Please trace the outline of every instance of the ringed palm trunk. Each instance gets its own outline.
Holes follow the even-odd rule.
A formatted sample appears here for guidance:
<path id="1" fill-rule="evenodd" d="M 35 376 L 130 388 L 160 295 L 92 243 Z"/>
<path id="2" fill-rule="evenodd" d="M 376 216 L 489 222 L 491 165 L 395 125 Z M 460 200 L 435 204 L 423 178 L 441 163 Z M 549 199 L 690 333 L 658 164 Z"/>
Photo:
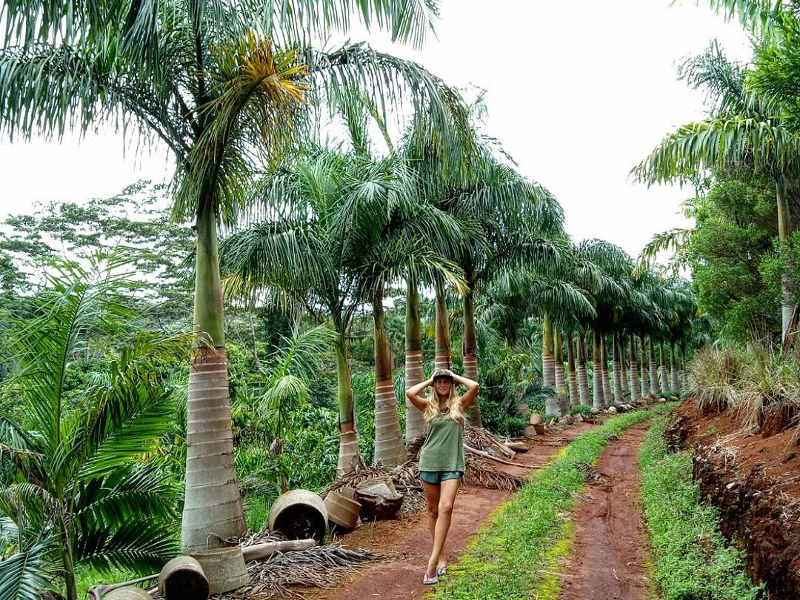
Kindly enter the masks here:
<path id="1" fill-rule="evenodd" d="M 474 316 L 474 284 L 472 278 L 468 282 L 468 289 L 464 296 L 464 319 L 462 348 L 464 373 L 465 377 L 474 381 L 478 380 L 477 343 Z M 467 417 L 470 424 L 476 427 L 482 427 L 480 411 L 479 400 L 476 398 L 473 402 L 468 412 Z"/>
<path id="2" fill-rule="evenodd" d="M 415 278 L 409 275 L 407 282 L 407 296 L 405 330 L 405 385 L 406 391 L 423 380 L 424 376 L 419 298 L 419 294 Z M 406 398 L 406 423 L 405 440 L 407 444 L 426 433 L 427 428 L 421 411 Z"/>
<path id="3" fill-rule="evenodd" d="M 337 467 L 337 477 L 358 468 L 362 461 L 360 453 L 357 433 L 355 429 L 354 406 L 351 374 L 348 360 L 346 335 L 343 326 L 337 334 L 334 347 L 336 357 L 337 379 L 337 400 L 339 415 L 339 432 L 340 440 Z"/>
<path id="4" fill-rule="evenodd" d="M 580 405 L 580 402 L 578 394 L 578 387 L 576 371 L 575 356 L 574 341 L 572 332 L 567 332 L 566 338 L 567 342 L 567 354 L 568 376 L 569 402 L 572 409 Z"/>
<path id="5" fill-rule="evenodd" d="M 601 335 L 601 368 L 603 392 L 604 407 L 610 406 L 613 402 L 609 376 L 607 350 L 605 338 Z"/>
<path id="6" fill-rule="evenodd" d="M 558 415 L 558 403 L 555 375 L 554 342 L 552 324 L 549 315 L 545 313 L 542 326 L 543 327 L 542 344 L 542 369 L 543 385 L 556 393 L 549 395 L 546 401 L 546 413 L 549 415 Z"/>
<path id="7" fill-rule="evenodd" d="M 785 181 L 781 178 L 777 183 L 776 188 L 776 198 L 778 218 L 778 234 L 779 240 L 782 250 L 786 248 L 791 227 L 789 207 L 788 206 Z M 782 333 L 781 340 L 784 340 L 789 333 L 789 327 L 795 303 L 793 297 L 793 292 L 788 274 L 785 269 L 781 279 L 781 315 Z"/>
<path id="8" fill-rule="evenodd" d="M 650 388 L 650 394 L 655 397 L 659 395 L 657 365 L 655 358 L 654 342 L 651 336 L 649 339 L 649 366 Z"/>
<path id="9" fill-rule="evenodd" d="M 640 358 L 641 380 L 641 398 L 643 402 L 650 396 L 649 379 L 648 381 L 649 364 L 646 349 L 646 340 L 645 336 L 641 336 Z"/>
<path id="10" fill-rule="evenodd" d="M 630 379 L 631 401 L 632 404 L 637 404 L 642 400 L 641 395 L 641 389 L 639 379 L 639 368 L 637 359 L 636 344 L 636 339 L 635 335 L 630 335 Z"/>
<path id="11" fill-rule="evenodd" d="M 435 369 L 452 369 L 451 354 L 451 349 L 449 323 L 449 316 L 446 301 L 445 289 L 442 283 L 436 283 L 435 344 L 436 347 L 434 361 L 434 365 Z"/>
<path id="12" fill-rule="evenodd" d="M 593 362 L 593 407 L 599 410 L 604 407 L 604 395 L 602 371 L 602 342 L 600 334 L 597 330 L 593 330 L 593 350 L 592 354 Z"/>
<path id="13" fill-rule="evenodd" d="M 660 356 L 661 366 L 660 381 L 661 389 L 665 392 L 669 392 L 669 372 L 664 340 L 662 339 L 660 343 Z"/>
<path id="14" fill-rule="evenodd" d="M 564 368 L 563 363 L 562 340 L 560 330 L 556 329 L 554 332 L 554 349 L 555 371 L 555 379 L 556 395 L 558 406 L 558 416 L 564 416 L 568 411 L 568 401 L 565 386 Z"/>
<path id="15" fill-rule="evenodd" d="M 64 513 L 64 500 L 59 498 L 57 507 L 58 521 L 58 527 L 60 535 L 62 561 L 64 569 L 64 578 L 67 595 L 67 600 L 78 600 L 79 596 L 77 590 L 72 543 L 68 521 Z"/>
<path id="16" fill-rule="evenodd" d="M 228 376 L 228 362 L 225 346 L 222 291 L 220 281 L 216 219 L 211 201 L 204 203 L 197 216 L 196 273 L 194 307 L 194 329 L 206 337 L 206 343 L 195 348 L 190 365 L 187 422 L 187 458 L 185 478 L 185 492 L 181 536 L 181 543 L 184 553 L 203 552 L 222 545 L 224 540 L 241 536 L 246 529 L 240 494 L 234 466 L 233 443 Z"/>
<path id="17" fill-rule="evenodd" d="M 392 377 L 390 346 L 385 326 L 385 317 L 383 305 L 383 284 L 381 283 L 374 293 L 372 302 L 373 306 L 375 364 L 375 379 L 376 383 L 375 400 L 375 443 L 374 462 L 382 464 L 387 467 L 393 467 L 405 462 L 407 458 L 406 450 L 403 444 L 399 421 Z"/>
<path id="18" fill-rule="evenodd" d="M 620 355 L 618 337 L 615 332 L 612 336 L 612 359 L 614 375 L 614 402 L 617 404 L 623 404 L 623 388 L 622 383 L 623 377 L 621 367 L 622 358 Z"/>
<path id="19" fill-rule="evenodd" d="M 578 389 L 580 404 L 584 406 L 591 406 L 592 402 L 589 390 L 586 363 L 587 349 L 585 339 L 585 335 L 582 333 L 577 336 L 578 347 L 577 366 Z"/>
<path id="20" fill-rule="evenodd" d="M 678 394 L 680 393 L 680 387 L 679 376 L 677 352 L 677 343 L 671 343 L 671 350 L 672 353 L 671 358 L 671 370 L 672 388 L 675 393 Z"/>
<path id="21" fill-rule="evenodd" d="M 627 352 L 628 342 L 626 337 L 620 336 L 620 345 L 619 349 L 623 394 L 626 396 L 630 396 L 630 388 L 628 375 Z"/>

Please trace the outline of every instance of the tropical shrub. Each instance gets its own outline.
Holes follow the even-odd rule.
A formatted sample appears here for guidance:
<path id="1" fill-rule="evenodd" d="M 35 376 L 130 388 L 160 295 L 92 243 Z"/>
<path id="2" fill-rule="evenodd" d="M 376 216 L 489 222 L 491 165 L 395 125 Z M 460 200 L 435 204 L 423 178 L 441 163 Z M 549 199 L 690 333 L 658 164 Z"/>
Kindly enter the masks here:
<path id="1" fill-rule="evenodd" d="M 177 551 L 177 490 L 167 474 L 144 460 L 160 436 L 168 431 L 174 413 L 171 390 L 165 386 L 159 370 L 188 352 L 190 336 L 162 337 L 152 333 L 130 332 L 132 340 L 113 352 L 105 349 L 103 333 L 113 331 L 116 337 L 124 323 L 135 319 L 115 292 L 126 282 L 104 270 L 93 272 L 63 261 L 54 267 L 56 274 L 48 277 L 49 288 L 33 299 L 34 317 L 11 322 L 16 365 L 3 390 L 0 411 L 0 516 L 2 520 L 0 575 L 0 600 L 38 599 L 41 589 L 54 589 L 71 600 L 77 600 L 76 569 L 86 567 L 104 571 L 114 569 L 151 570 L 157 568 Z M 69 390 L 65 384 L 73 380 L 75 357 L 90 352 L 98 353 L 103 370 L 94 372 L 82 390 Z"/>

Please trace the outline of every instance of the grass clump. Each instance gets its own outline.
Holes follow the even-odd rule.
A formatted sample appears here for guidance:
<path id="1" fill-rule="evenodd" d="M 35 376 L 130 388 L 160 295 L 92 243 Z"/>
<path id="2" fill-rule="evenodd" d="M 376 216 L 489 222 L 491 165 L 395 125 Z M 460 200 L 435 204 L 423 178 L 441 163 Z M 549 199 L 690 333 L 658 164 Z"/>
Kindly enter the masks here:
<path id="1" fill-rule="evenodd" d="M 556 459 L 535 475 L 510 501 L 499 507 L 472 542 L 458 563 L 450 566 L 447 575 L 431 593 L 430 597 L 458 600 L 519 600 L 531 598 L 558 598 L 558 579 L 542 571 L 554 571 L 561 555 L 569 552 L 572 534 L 569 525 L 570 512 L 576 503 L 575 496 L 585 484 L 584 476 L 576 465 L 595 462 L 608 442 L 609 435 L 619 435 L 631 426 L 672 409 L 675 404 L 662 404 L 646 410 L 635 411 L 616 416 L 595 430 L 583 434 L 561 451 Z"/>
<path id="2" fill-rule="evenodd" d="M 718 526 L 719 518 L 716 509 L 701 502 L 698 486 L 692 480 L 692 468 L 691 455 L 687 452 L 669 454 L 663 434 L 668 420 L 666 416 L 657 420 L 649 430 L 640 451 L 639 464 L 642 474 L 642 501 L 653 551 L 652 575 L 658 586 L 663 600 L 743 600 L 759 598 L 761 591 L 745 575 L 741 553 L 733 547 L 727 546 Z"/>

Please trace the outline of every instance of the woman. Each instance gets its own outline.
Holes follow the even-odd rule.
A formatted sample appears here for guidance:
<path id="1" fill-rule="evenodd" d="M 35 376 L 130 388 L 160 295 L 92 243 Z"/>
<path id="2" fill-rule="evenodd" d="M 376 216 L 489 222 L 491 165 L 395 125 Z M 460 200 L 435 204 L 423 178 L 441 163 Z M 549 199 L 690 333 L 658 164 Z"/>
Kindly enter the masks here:
<path id="1" fill-rule="evenodd" d="M 407 398 L 422 412 L 428 428 L 427 436 L 420 452 L 419 467 L 428 509 L 429 523 L 433 541 L 433 547 L 423 580 L 424 585 L 438 584 L 438 577 L 446 573 L 446 557 L 444 546 L 451 520 L 453 505 L 465 468 L 464 463 L 463 436 L 464 414 L 476 397 L 479 389 L 477 382 L 454 374 L 446 369 L 437 369 L 431 378 L 416 385 L 407 391 Z M 467 390 L 462 397 L 456 396 L 455 383 L 465 386 Z M 433 389 L 428 398 L 422 397 L 421 392 L 430 385 Z"/>

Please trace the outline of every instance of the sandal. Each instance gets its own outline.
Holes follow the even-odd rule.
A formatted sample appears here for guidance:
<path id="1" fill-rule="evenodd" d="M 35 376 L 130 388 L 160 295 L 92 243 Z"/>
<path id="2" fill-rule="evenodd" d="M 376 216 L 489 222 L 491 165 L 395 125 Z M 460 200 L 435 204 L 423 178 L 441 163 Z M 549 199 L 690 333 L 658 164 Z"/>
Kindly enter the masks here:
<path id="1" fill-rule="evenodd" d="M 431 585 L 438 584 L 438 573 L 434 573 L 433 575 L 429 575 L 426 570 L 423 580 L 423 584 L 426 585 Z"/>
<path id="2" fill-rule="evenodd" d="M 442 576 L 446 575 L 447 571 L 447 565 L 445 564 L 446 565 L 441 565 L 437 567 L 436 575 L 438 576 Z"/>

